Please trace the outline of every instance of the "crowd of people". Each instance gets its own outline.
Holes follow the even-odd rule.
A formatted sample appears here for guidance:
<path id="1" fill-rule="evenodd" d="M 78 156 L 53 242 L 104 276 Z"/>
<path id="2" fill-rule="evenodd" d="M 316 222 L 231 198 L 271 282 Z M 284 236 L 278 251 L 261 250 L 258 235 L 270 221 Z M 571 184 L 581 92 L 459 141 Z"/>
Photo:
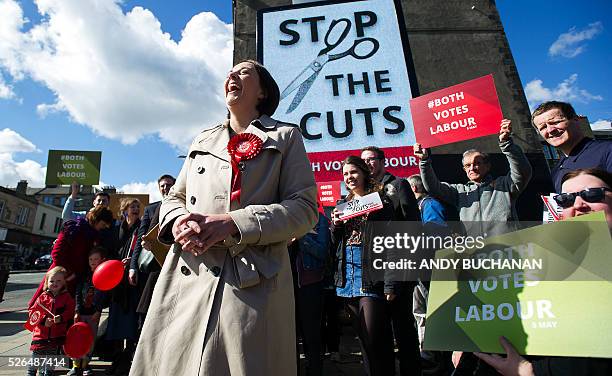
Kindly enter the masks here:
<path id="1" fill-rule="evenodd" d="M 399 359 L 399 375 L 487 375 L 611 375 L 610 362 L 602 359 L 544 357 L 522 358 L 505 338 L 500 340 L 508 356 L 430 352 L 423 349 L 423 336 L 427 326 L 426 307 L 429 282 L 366 279 L 365 246 L 371 234 L 364 230 L 369 222 L 409 221 L 444 225 L 453 219 L 474 225 L 465 232 L 496 234 L 495 223 L 518 221 L 516 202 L 534 173 L 526 156 L 512 138 L 512 122 L 502 120 L 497 141 L 511 168 L 506 175 L 493 176 L 489 155 L 471 148 L 463 154 L 462 163 L 468 182 L 462 185 L 439 182 L 429 151 L 415 143 L 413 152 L 420 160 L 420 173 L 403 179 L 386 172 L 384 150 L 374 146 L 363 148 L 360 156 L 348 156 L 342 163 L 342 176 L 348 192 L 343 203 L 377 192 L 382 202 L 382 209 L 344 220 L 340 209 L 327 214 L 317 199 L 317 189 L 299 129 L 271 118 L 279 103 L 279 89 L 269 72 L 261 64 L 250 60 L 239 63 L 229 72 L 224 87 L 228 119 L 196 136 L 177 179 L 165 174 L 157 181 L 164 200 L 147 206 L 141 219 L 138 199 L 123 200 L 117 221 L 108 208 L 109 196 L 98 194 L 89 213 L 72 212 L 78 189 L 74 187 L 63 214 L 67 220 L 54 246 L 52 266 L 29 305 L 33 307 L 42 301 L 54 314 L 41 322 L 32 340 L 33 355 L 57 353 L 69 321 L 85 321 L 96 333 L 102 308 L 110 306 L 105 335 L 114 362 L 108 374 L 153 375 L 295 375 L 299 371 L 299 337 L 306 360 L 306 375 L 323 376 L 323 354 L 330 353 L 331 360 L 340 361 L 338 312 L 344 308 L 361 344 L 364 373 L 371 376 L 393 376 Z M 539 135 L 564 155 L 551 173 L 564 218 L 603 210 L 612 229 L 612 142 L 585 138 L 573 107 L 565 102 L 546 102 L 533 111 L 532 122 Z M 93 269 L 105 259 L 122 260 L 126 273 L 120 284 L 108 293 L 97 291 L 91 282 Z M 162 266 L 150 255 L 151 241 L 144 237 L 153 230 L 161 243 L 171 246 Z M 91 375 L 90 354 L 75 360 L 70 374 Z M 63 314 L 47 304 L 50 300 L 65 301 Z"/>
<path id="2" fill-rule="evenodd" d="M 103 308 L 109 308 L 109 314 L 104 333 L 97 345 L 98 351 L 113 362 L 106 374 L 128 374 L 139 331 L 145 316 L 157 275 L 162 267 L 152 258 L 143 257 L 143 246 L 147 256 L 151 253 L 145 249 L 152 246 L 142 237 L 158 222 L 160 201 L 148 205 L 141 220 L 139 199 L 125 198 L 120 202 L 118 214 L 109 210 L 110 198 L 109 193 L 101 192 L 94 196 L 93 206 L 88 212 L 74 212 L 74 201 L 78 198 L 79 185 L 73 184 L 71 194 L 65 204 L 63 212 L 64 225 L 53 245 L 52 264 L 29 303 L 30 311 L 36 310 L 42 304 L 49 313 L 35 328 L 31 347 L 34 356 L 55 355 L 61 354 L 61 347 L 70 323 L 87 322 L 93 333 L 97 333 Z M 111 259 L 120 260 L 125 267 L 125 274 L 119 285 L 109 291 L 100 291 L 93 283 L 93 272 L 103 262 Z M 89 364 L 94 350 L 93 345 L 86 356 L 73 360 L 69 375 L 94 375 Z M 159 190 L 163 197 L 174 183 L 172 175 L 164 175 L 158 179 Z M 28 374 L 35 375 L 38 367 L 42 375 L 53 374 L 52 361 L 44 366 L 29 368 Z M 62 301 L 69 301 L 71 305 L 54 303 L 61 296 Z"/>

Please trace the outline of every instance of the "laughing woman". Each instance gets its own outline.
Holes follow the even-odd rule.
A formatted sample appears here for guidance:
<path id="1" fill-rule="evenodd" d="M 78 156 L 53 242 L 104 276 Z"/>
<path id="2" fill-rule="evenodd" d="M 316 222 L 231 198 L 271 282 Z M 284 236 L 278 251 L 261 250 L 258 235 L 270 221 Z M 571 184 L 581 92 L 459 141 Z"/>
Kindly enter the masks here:
<path id="1" fill-rule="evenodd" d="M 253 61 L 245 61 L 233 67 L 225 82 L 225 97 L 230 119 L 199 134 L 193 142 L 175 185 L 164 199 L 160 211 L 160 241 L 173 245 L 166 259 L 157 283 L 139 342 L 130 375 L 296 375 L 293 287 L 286 241 L 304 236 L 317 221 L 316 187 L 299 129 L 270 118 L 279 103 L 279 89 L 265 67 Z"/>
<path id="2" fill-rule="evenodd" d="M 395 366 L 390 319 L 387 315 L 386 300 L 391 300 L 395 298 L 394 284 L 390 282 L 379 282 L 367 281 L 363 274 L 364 268 L 364 257 L 363 246 L 366 242 L 364 229 L 365 221 L 390 221 L 394 214 L 392 204 L 381 191 L 383 186 L 372 178 L 368 167 L 360 157 L 350 156 L 343 161 L 343 178 L 349 193 L 345 200 L 350 201 L 378 191 L 384 204 L 382 209 L 344 221 L 339 219 L 341 213 L 336 208 L 332 213 L 332 225 L 333 243 L 336 250 L 337 267 L 335 277 L 337 297 L 342 298 L 351 318 L 352 323 L 359 336 L 362 350 L 364 368 L 368 376 L 393 376 Z"/>

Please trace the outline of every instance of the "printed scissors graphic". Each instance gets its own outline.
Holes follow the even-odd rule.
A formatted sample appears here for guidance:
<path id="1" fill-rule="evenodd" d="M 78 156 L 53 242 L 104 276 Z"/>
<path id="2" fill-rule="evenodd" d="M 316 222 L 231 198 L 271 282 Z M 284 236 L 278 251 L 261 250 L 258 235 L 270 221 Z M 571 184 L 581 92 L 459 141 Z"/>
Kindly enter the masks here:
<path id="1" fill-rule="evenodd" d="M 297 92 L 286 113 L 292 112 L 301 102 L 308 92 L 314 82 L 323 68 L 327 63 L 350 55 L 356 59 L 366 59 L 374 55 L 379 50 L 379 43 L 376 39 L 368 37 L 356 39 L 351 48 L 342 53 L 332 54 L 328 54 L 345 40 L 351 28 L 351 21 L 345 17 L 337 20 L 332 21 L 326 34 L 324 40 L 326 47 L 319 51 L 317 58 L 304 69 L 282 92 L 280 100 L 282 100 L 297 89 Z M 344 23 L 344 29 L 335 43 L 330 43 L 329 39 L 333 29 L 340 23 Z M 358 45 L 371 42 L 372 48 L 370 52 L 364 55 L 360 54 L 357 50 Z"/>

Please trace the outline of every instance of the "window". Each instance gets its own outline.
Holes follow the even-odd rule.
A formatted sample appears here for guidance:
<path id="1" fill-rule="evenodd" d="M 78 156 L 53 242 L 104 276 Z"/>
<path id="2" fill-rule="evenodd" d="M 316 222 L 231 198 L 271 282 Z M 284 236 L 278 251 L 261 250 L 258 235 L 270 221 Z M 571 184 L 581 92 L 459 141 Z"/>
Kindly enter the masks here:
<path id="1" fill-rule="evenodd" d="M 62 197 L 60 200 L 61 207 L 62 206 L 64 206 L 67 199 L 66 197 Z"/>
<path id="2" fill-rule="evenodd" d="M 39 228 L 39 230 L 43 230 L 46 218 L 46 213 L 43 213 L 42 216 Z"/>
<path id="3" fill-rule="evenodd" d="M 62 222 L 63 222 L 61 218 L 60 217 L 56 217 L 54 228 L 54 233 L 59 233 L 60 229 L 61 231 Z"/>
<path id="4" fill-rule="evenodd" d="M 18 225 L 24 225 L 27 223 L 29 212 L 29 208 L 20 206 L 18 210 L 18 213 L 15 222 Z"/>
<path id="5" fill-rule="evenodd" d="M 4 217 L 4 213 L 5 201 L 1 200 L 0 201 L 0 219 L 1 221 Z"/>
<path id="6" fill-rule="evenodd" d="M 47 204 L 52 205 L 53 203 L 53 197 L 49 196 L 44 196 L 43 198 L 43 202 Z"/>

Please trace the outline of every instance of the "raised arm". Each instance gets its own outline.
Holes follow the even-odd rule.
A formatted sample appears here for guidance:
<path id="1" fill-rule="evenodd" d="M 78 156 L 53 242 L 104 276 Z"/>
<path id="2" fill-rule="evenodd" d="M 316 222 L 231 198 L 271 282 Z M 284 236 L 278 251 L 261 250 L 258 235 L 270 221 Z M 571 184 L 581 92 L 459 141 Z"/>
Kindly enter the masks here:
<path id="1" fill-rule="evenodd" d="M 499 146 L 502 152 L 506 157 L 510 167 L 510 171 L 506 177 L 507 180 L 511 188 L 511 192 L 515 194 L 520 194 L 527 185 L 531 178 L 532 174 L 532 168 L 526 156 L 520 147 L 514 143 L 511 137 L 512 126 L 510 120 L 505 119 L 501 121 L 499 140 Z"/>
<path id="2" fill-rule="evenodd" d="M 427 149 L 421 147 L 420 144 L 414 144 L 414 155 L 420 158 L 419 166 L 421 178 L 423 182 L 425 189 L 433 196 L 444 201 L 450 205 L 457 206 L 458 200 L 458 192 L 455 187 L 447 183 L 440 182 L 437 177 L 433 168 L 431 160 L 429 157 L 429 153 Z"/>

